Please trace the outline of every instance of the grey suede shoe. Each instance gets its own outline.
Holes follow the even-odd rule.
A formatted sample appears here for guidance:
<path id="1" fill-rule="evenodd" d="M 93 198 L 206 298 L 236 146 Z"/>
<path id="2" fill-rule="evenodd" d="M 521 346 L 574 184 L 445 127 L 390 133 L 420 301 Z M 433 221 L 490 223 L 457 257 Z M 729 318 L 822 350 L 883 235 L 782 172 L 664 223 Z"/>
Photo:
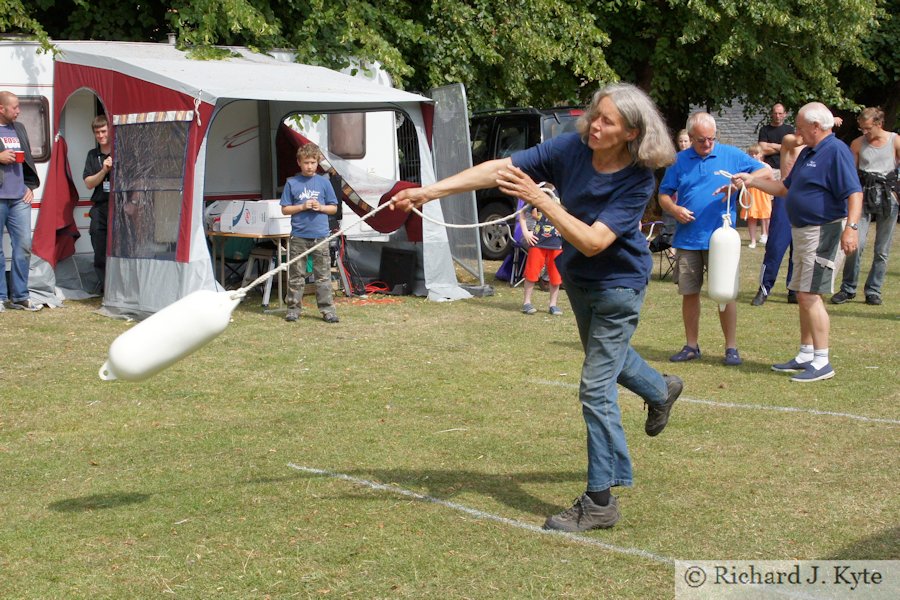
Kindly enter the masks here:
<path id="1" fill-rule="evenodd" d="M 611 496 L 609 504 L 605 506 L 600 506 L 594 503 L 586 493 L 579 497 L 572 507 L 548 518 L 544 525 L 544 529 L 571 532 L 581 532 L 593 529 L 613 527 L 620 518 L 616 496 Z"/>

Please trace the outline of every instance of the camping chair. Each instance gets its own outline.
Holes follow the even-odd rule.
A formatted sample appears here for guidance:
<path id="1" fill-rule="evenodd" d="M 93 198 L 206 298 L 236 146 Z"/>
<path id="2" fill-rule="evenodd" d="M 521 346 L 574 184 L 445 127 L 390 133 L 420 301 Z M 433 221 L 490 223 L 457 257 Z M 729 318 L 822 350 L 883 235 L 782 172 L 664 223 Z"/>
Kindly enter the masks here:
<path id="1" fill-rule="evenodd" d="M 642 223 L 641 228 L 646 237 L 650 251 L 655 254 L 659 254 L 659 280 L 662 281 L 673 272 L 675 264 L 675 258 L 673 254 L 670 254 L 671 247 L 671 238 L 669 234 L 664 231 L 664 221 L 651 221 L 653 222 Z"/>
<path id="2" fill-rule="evenodd" d="M 516 287 L 524 281 L 524 272 L 528 251 L 521 239 L 521 235 L 517 238 L 511 229 L 510 236 L 512 251 L 510 255 L 510 266 L 509 283 L 511 287 Z M 509 229 L 509 223 L 505 224 Z"/>
<path id="3" fill-rule="evenodd" d="M 224 267 L 224 280 L 220 282 L 223 287 L 227 289 L 233 289 L 236 285 L 244 276 L 248 259 L 254 246 L 254 240 L 243 238 L 225 238 L 221 248 L 223 259 L 222 264 Z"/>
<path id="4" fill-rule="evenodd" d="M 257 244 L 250 252 L 247 262 L 241 287 L 245 287 L 257 277 L 275 268 L 278 264 L 278 259 L 276 255 L 277 247 L 272 244 Z M 263 283 L 259 285 L 262 287 L 262 306 L 266 309 L 269 305 L 274 277 L 270 277 Z M 279 292 L 283 292 L 282 283 L 286 275 L 280 272 L 277 277 L 279 278 Z M 289 257 L 282 256 L 283 261 L 289 260 Z"/>

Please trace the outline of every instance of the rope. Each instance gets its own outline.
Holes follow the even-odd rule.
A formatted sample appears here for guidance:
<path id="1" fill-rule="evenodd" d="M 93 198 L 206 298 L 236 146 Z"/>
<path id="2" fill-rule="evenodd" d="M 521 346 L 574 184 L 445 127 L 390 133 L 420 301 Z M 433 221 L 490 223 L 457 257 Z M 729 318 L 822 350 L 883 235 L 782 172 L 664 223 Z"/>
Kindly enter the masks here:
<path id="1" fill-rule="evenodd" d="M 410 210 L 424 220 L 443 227 L 454 229 L 467 229 L 485 227 L 495 225 L 517 218 L 519 214 L 523 212 L 531 206 L 527 204 L 511 214 L 504 217 L 482 223 L 470 224 L 459 224 L 447 223 L 427 216 L 414 207 Z"/>
<path id="2" fill-rule="evenodd" d="M 511 214 L 488 222 L 473 224 L 454 224 L 441 221 L 428 217 L 416 208 L 412 207 L 412 212 L 419 216 L 419 217 L 436 225 L 454 229 L 464 229 L 484 227 L 495 225 L 517 218 L 517 216 L 529 208 L 530 204 L 526 204 L 522 207 Z M 553 189 L 546 187 L 548 182 L 541 182 L 537 186 L 558 203 L 562 202 Z"/>
<path id="3" fill-rule="evenodd" d="M 233 291 L 230 297 L 232 299 L 243 299 L 249 291 L 280 272 L 285 272 L 293 264 L 304 258 L 322 246 L 329 243 L 334 239 L 343 235 L 351 228 L 373 217 L 382 210 L 386 209 L 393 204 L 392 200 L 374 209 L 350 225 L 339 230 L 291 260 L 261 275 L 247 285 Z M 413 207 L 411 211 L 424 220 L 443 227 L 462 229 L 472 229 L 494 225 L 516 218 L 521 213 L 531 206 L 527 204 L 508 216 L 483 223 L 469 224 L 456 224 L 446 223 L 426 216 L 419 210 Z M 543 182 L 539 186 L 546 193 L 559 203 L 560 199 L 552 190 L 544 187 L 545 183 Z M 372 291 L 382 291 L 379 289 Z"/>
<path id="4" fill-rule="evenodd" d="M 240 299 L 245 297 L 250 290 L 264 282 L 278 273 L 286 271 L 293 264 L 306 257 L 310 254 L 324 245 L 328 244 L 334 239 L 344 234 L 353 227 L 371 218 L 381 211 L 391 206 L 394 202 L 386 202 L 357 221 L 327 237 L 320 242 L 289 261 L 259 276 L 258 278 L 247 285 L 236 290 L 230 296 L 231 299 Z"/>

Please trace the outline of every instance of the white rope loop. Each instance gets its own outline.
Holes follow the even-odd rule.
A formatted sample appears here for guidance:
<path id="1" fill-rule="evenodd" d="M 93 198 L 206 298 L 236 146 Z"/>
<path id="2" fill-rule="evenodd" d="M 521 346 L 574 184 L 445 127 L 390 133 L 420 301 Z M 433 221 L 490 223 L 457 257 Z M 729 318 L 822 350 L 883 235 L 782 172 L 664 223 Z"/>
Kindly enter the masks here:
<path id="1" fill-rule="evenodd" d="M 728 184 L 726 200 L 727 204 L 727 211 L 726 215 L 729 225 L 732 225 L 731 220 L 731 198 L 734 188 L 732 181 L 734 175 L 724 170 L 718 170 L 713 173 L 728 178 L 729 182 Z M 741 185 L 739 190 L 737 202 L 744 209 L 749 211 L 752 206 L 753 202 L 753 198 L 751 195 L 749 202 L 745 203 L 744 198 L 749 193 L 745 183 L 741 180 Z"/>

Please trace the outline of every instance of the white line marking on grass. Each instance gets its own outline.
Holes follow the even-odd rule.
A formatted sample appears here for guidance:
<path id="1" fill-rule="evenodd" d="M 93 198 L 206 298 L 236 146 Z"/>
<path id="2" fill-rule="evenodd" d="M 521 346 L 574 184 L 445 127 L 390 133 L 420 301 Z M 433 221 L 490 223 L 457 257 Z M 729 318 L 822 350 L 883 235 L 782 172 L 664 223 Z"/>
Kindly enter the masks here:
<path id="1" fill-rule="evenodd" d="M 713 406 L 717 407 L 767 411 L 803 413 L 821 416 L 828 416 L 844 418 L 873 423 L 884 423 L 894 425 L 900 425 L 900 420 L 877 418 L 853 414 L 792 407 L 724 402 L 688 398 L 681 396 L 677 402 L 684 403 L 689 403 Z M 532 384 L 578 389 L 580 384 L 559 381 L 541 380 L 531 380 Z M 631 391 L 623 390 L 628 394 L 634 395 Z"/>
<path id="2" fill-rule="evenodd" d="M 578 543 L 598 547 L 616 553 L 634 556 L 669 565 L 674 565 L 674 559 L 656 554 L 640 549 L 613 545 L 593 538 L 573 533 L 545 530 L 535 525 L 485 512 L 456 503 L 426 495 L 392 485 L 379 483 L 345 474 L 331 471 L 288 463 L 289 467 L 299 471 L 342 480 L 378 491 L 383 491 L 425 502 L 431 503 L 463 513 L 479 519 L 488 520 L 526 530 L 534 533 L 559 537 Z"/>

